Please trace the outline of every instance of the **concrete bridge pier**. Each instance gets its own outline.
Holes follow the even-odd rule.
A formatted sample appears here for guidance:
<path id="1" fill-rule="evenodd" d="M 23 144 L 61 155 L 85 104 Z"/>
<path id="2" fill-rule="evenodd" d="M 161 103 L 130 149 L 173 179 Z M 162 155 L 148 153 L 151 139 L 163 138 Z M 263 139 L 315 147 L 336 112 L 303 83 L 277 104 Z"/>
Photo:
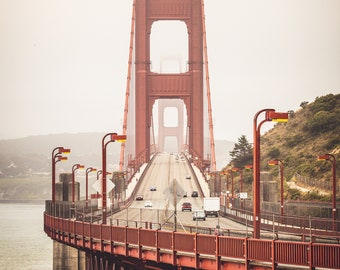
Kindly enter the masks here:
<path id="1" fill-rule="evenodd" d="M 85 270 L 86 261 L 85 252 L 76 249 L 66 245 L 60 243 L 56 241 L 53 241 L 53 270 Z M 72 173 L 63 173 L 59 175 L 59 182 L 56 183 L 56 201 L 67 201 L 72 202 Z M 75 194 L 75 201 L 79 201 L 80 195 L 80 186 L 79 182 L 75 182 L 74 188 Z M 68 210 L 67 212 L 63 213 L 65 218 L 71 214 Z"/>

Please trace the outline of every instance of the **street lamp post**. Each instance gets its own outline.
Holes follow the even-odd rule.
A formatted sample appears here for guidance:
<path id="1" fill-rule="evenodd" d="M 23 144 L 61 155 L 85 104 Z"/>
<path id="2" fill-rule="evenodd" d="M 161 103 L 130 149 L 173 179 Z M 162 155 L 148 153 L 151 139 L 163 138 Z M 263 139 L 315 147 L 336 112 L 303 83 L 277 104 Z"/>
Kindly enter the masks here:
<path id="1" fill-rule="evenodd" d="M 336 160 L 334 155 L 332 154 L 324 154 L 326 155 L 318 156 L 318 160 L 327 160 L 331 162 L 332 164 L 332 209 L 333 227 L 333 231 L 335 231 L 336 225 L 337 212 L 336 205 Z"/>
<path id="2" fill-rule="evenodd" d="M 90 167 L 86 169 L 86 209 L 88 206 L 88 174 L 91 172 L 96 172 L 97 170 L 96 168 Z"/>
<path id="3" fill-rule="evenodd" d="M 75 171 L 79 169 L 83 169 L 84 167 L 84 165 L 78 164 L 74 164 L 72 167 L 72 207 L 74 207 L 75 199 Z"/>
<path id="4" fill-rule="evenodd" d="M 65 161 L 69 158 L 62 156 L 62 154 L 66 154 L 70 153 L 70 149 L 67 149 L 63 147 L 57 147 L 53 149 L 52 154 L 52 200 L 53 204 L 55 201 L 55 181 L 56 183 L 55 174 L 55 166 L 57 162 L 61 161 Z"/>
<path id="5" fill-rule="evenodd" d="M 253 152 L 254 150 L 253 161 L 253 176 L 254 180 L 253 189 L 254 190 L 253 195 L 254 204 L 253 205 L 253 218 L 254 238 L 260 238 L 260 221 L 261 223 L 260 214 L 260 129 L 263 123 L 268 121 L 279 122 L 287 122 L 288 118 L 288 113 L 279 113 L 272 109 L 264 109 L 257 112 L 254 117 L 253 124 L 254 147 Z M 260 114 L 265 113 L 265 119 L 258 124 L 257 121 Z"/>
<path id="6" fill-rule="evenodd" d="M 278 159 L 276 159 L 268 161 L 268 165 L 275 166 L 275 165 L 279 165 L 280 173 L 280 213 L 281 217 L 283 216 L 284 212 L 284 195 L 283 197 L 284 189 L 283 183 L 284 179 L 284 165 L 283 161 Z"/>
<path id="7" fill-rule="evenodd" d="M 112 142 L 118 141 L 119 142 L 125 142 L 126 140 L 126 135 L 117 135 L 117 133 L 108 133 L 103 137 L 102 142 L 102 191 L 102 204 L 103 218 L 102 223 L 106 225 L 106 209 L 107 203 L 106 199 L 107 195 L 106 186 L 106 171 L 107 173 L 106 164 L 106 148 L 109 143 Z"/>

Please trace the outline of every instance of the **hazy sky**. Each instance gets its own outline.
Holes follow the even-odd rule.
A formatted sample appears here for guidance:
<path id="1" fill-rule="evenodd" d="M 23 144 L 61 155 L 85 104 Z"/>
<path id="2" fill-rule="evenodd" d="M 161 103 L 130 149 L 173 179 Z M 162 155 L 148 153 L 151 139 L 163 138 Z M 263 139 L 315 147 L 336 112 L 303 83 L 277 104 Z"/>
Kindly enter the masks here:
<path id="1" fill-rule="evenodd" d="M 121 132 L 125 97 L 132 5 L 132 0 L 0 0 L 0 89 L 1 93 L 0 116 L 0 139 L 18 138 L 33 135 L 60 133 L 95 132 Z M 210 80 L 215 139 L 237 140 L 243 134 L 252 141 L 252 125 L 254 114 L 262 108 L 273 108 L 278 111 L 297 110 L 302 101 L 312 102 L 316 97 L 331 93 L 340 93 L 340 0 L 236 0 L 205 0 L 205 6 Z M 272 126 L 269 122 L 263 130 Z"/>

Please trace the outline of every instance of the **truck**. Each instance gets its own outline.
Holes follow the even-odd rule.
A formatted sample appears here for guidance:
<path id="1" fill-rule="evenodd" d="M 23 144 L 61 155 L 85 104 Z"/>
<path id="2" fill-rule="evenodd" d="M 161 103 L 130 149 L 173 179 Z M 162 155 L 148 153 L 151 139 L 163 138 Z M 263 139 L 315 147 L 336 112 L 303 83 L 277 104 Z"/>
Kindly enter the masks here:
<path id="1" fill-rule="evenodd" d="M 204 199 L 204 203 L 203 207 L 206 217 L 211 216 L 213 216 L 218 217 L 218 213 L 220 210 L 220 198 L 218 197 L 205 197 Z"/>

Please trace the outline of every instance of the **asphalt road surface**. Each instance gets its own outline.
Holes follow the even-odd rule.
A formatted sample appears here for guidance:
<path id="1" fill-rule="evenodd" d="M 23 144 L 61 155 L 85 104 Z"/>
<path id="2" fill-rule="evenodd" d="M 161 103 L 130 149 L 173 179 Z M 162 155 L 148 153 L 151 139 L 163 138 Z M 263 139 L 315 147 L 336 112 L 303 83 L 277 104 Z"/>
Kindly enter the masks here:
<path id="1" fill-rule="evenodd" d="M 176 154 L 162 153 L 157 155 L 148 170 L 144 178 L 138 181 L 142 181 L 137 192 L 143 196 L 143 200 L 139 201 L 135 200 L 128 209 L 119 212 L 112 216 L 112 220 L 120 219 L 120 225 L 126 225 L 126 221 L 129 220 L 129 226 L 143 226 L 142 224 L 146 222 L 150 222 L 162 224 L 164 228 L 169 228 L 170 224 L 176 222 L 178 227 L 191 226 L 209 227 L 214 228 L 218 223 L 222 229 L 246 230 L 245 226 L 220 217 L 207 217 L 206 220 L 193 221 L 192 212 L 188 211 L 182 211 L 182 202 L 190 202 L 192 205 L 192 211 L 199 210 L 203 210 L 203 197 L 191 197 L 191 192 L 199 190 L 190 169 L 190 165 L 182 154 Z M 151 202 L 151 207 L 145 205 L 146 202 Z M 152 187 L 157 190 L 150 190 Z M 183 196 L 187 193 L 187 197 Z"/>

